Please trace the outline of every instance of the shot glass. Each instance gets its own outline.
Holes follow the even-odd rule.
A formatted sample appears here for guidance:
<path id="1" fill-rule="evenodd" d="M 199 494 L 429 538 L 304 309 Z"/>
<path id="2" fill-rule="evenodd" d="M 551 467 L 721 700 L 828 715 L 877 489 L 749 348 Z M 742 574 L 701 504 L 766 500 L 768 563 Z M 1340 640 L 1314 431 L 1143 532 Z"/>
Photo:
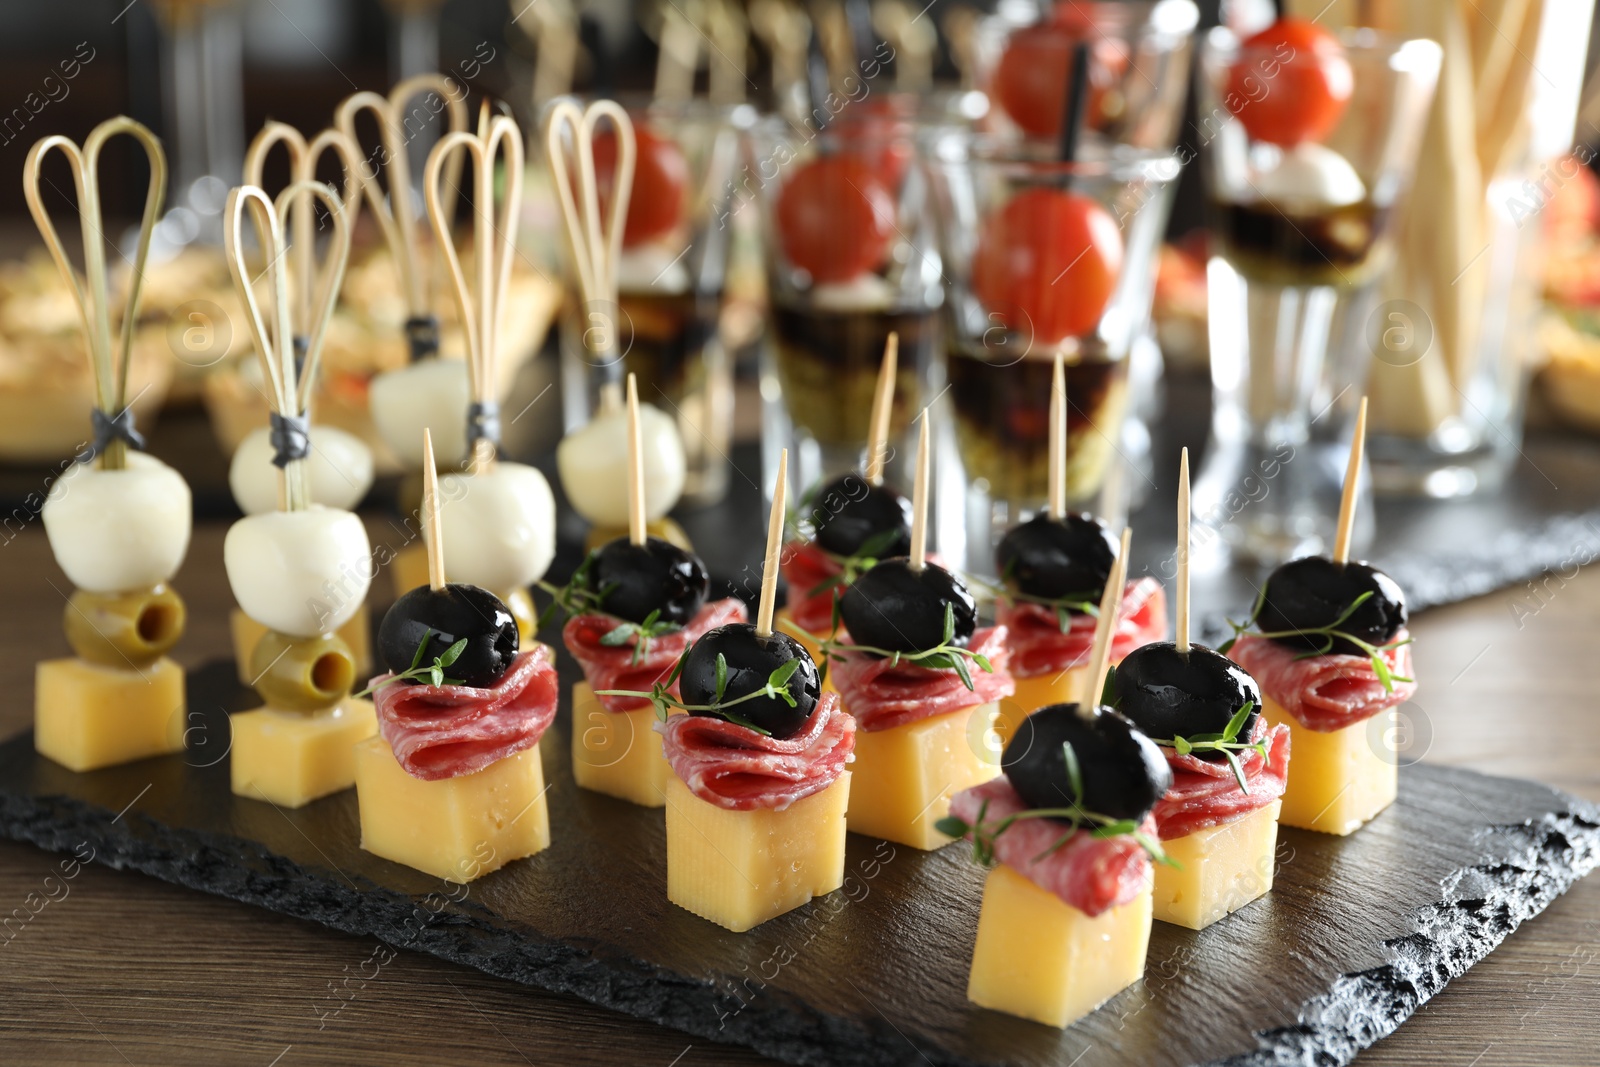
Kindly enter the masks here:
<path id="1" fill-rule="evenodd" d="M 1370 352 L 1361 334 L 1378 285 L 1392 260 L 1392 245 L 1439 70 L 1441 49 L 1432 41 L 1396 39 L 1365 30 L 1312 40 L 1240 42 L 1229 30 L 1211 31 L 1202 48 L 1200 122 L 1213 251 L 1208 267 L 1208 308 L 1214 399 L 1211 441 L 1192 496 L 1196 524 L 1217 535 L 1200 538 L 1195 563 L 1220 565 L 1233 558 L 1265 567 L 1324 550 L 1332 541 L 1351 422 L 1366 379 Z M 1372 509 L 1358 506 L 1357 546 L 1370 535 Z"/>
<path id="2" fill-rule="evenodd" d="M 1131 349 L 1148 328 L 1157 253 L 1180 164 L 1174 153 L 1119 146 L 1088 146 L 1076 162 L 1060 162 L 1040 149 L 954 135 L 940 139 L 929 160 L 949 295 L 945 315 L 948 424 L 947 485 L 941 485 L 938 534 L 942 553 L 974 573 L 994 577 L 993 549 L 1005 530 L 1045 504 L 1048 497 L 1049 389 L 1056 354 L 1064 356 L 1068 407 L 1068 503 L 1094 510 L 1113 464 L 1121 460 L 1122 424 L 1128 409 L 1128 366 Z"/>

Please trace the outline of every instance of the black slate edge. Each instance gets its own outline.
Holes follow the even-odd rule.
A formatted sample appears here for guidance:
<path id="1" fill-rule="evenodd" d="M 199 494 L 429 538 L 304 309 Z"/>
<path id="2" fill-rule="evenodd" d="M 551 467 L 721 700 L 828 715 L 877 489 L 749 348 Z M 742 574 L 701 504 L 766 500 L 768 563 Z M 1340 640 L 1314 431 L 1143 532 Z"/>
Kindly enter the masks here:
<path id="1" fill-rule="evenodd" d="M 1414 912 L 1415 933 L 1383 942 L 1393 959 L 1386 965 L 1339 977 L 1326 993 L 1307 1002 L 1299 1013 L 1299 1025 L 1257 1032 L 1258 1050 L 1218 1061 L 1207 1067 L 1337 1067 L 1351 1063 L 1358 1053 L 1394 1031 L 1424 1003 L 1494 949 L 1525 920 L 1537 915 L 1576 881 L 1600 865 L 1600 808 L 1564 794 L 1573 810 L 1518 824 L 1492 827 L 1485 835 L 1502 838 L 1501 858 L 1456 871 L 1441 883 L 1445 899 Z"/>
<path id="2" fill-rule="evenodd" d="M 365 881 L 347 881 L 328 871 L 304 868 L 246 839 L 156 824 L 136 814 L 118 815 L 71 798 L 0 794 L 0 836 L 31 842 L 49 851 L 70 851 L 87 841 L 99 862 L 318 923 L 340 931 L 427 953 L 518 982 L 560 992 L 716 1042 L 739 1045 L 796 1064 L 927 1064 L 969 1067 L 972 1062 L 934 1047 L 917 1048 L 886 1019 L 881 1026 L 864 1027 L 820 1015 L 789 994 L 767 986 L 734 1015 L 726 1012 L 740 976 L 717 983 L 692 980 L 644 963 L 612 948 L 523 939 L 474 917 L 471 900 L 427 916 L 412 899 Z M 1304 1004 L 1297 1025 L 1257 1033 L 1258 1050 L 1214 1062 L 1208 1067 L 1326 1067 L 1349 1064 L 1360 1051 L 1392 1032 L 1423 1003 L 1495 948 L 1508 934 L 1600 864 L 1600 808 L 1573 797 L 1563 797 L 1572 810 L 1484 832 L 1501 843 L 1484 863 L 1458 870 L 1441 882 L 1441 900 L 1414 912 L 1415 933 L 1384 942 L 1393 959 L 1383 966 L 1339 977 L 1326 993 Z"/>

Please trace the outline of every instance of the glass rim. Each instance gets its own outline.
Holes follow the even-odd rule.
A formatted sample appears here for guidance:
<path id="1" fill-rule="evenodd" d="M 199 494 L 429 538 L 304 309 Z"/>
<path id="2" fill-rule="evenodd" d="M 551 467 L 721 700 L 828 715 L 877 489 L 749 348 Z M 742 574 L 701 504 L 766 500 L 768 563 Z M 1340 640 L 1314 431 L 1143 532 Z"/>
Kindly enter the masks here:
<path id="1" fill-rule="evenodd" d="M 1369 27 L 1348 27 L 1334 34 L 1347 53 L 1373 57 L 1398 56 L 1410 52 L 1419 60 L 1437 65 L 1442 59 L 1442 47 L 1435 41 L 1426 37 L 1392 34 Z M 1203 60 L 1232 59 L 1256 50 L 1271 51 L 1265 46 L 1255 46 L 1247 50 L 1244 39 L 1228 27 L 1219 25 L 1207 31 L 1203 36 L 1201 47 Z"/>
<path id="2" fill-rule="evenodd" d="M 952 132 L 940 138 L 930 153 L 934 165 L 950 167 L 982 167 L 1029 177 L 1043 178 L 1175 181 L 1182 172 L 1182 160 L 1176 150 L 1139 147 L 1117 143 L 1105 145 L 1098 156 L 1067 161 L 1045 155 L 1046 146 L 1040 142 L 1020 142 L 992 134 L 960 133 Z"/>
<path id="3" fill-rule="evenodd" d="M 1105 24 L 1095 23 L 1095 30 L 1127 31 L 1128 35 L 1142 39 L 1184 41 L 1190 39 L 1199 27 L 1200 11 L 1194 0 L 1073 0 L 1073 7 L 1110 15 L 1112 20 Z M 999 26 L 1014 29 L 1038 25 L 1046 21 L 1036 4 L 1009 4 L 1002 0 L 993 11 L 980 16 L 979 25 L 986 27 Z M 1012 16 L 1007 9 L 1013 7 L 1017 9 L 1030 8 L 1033 17 L 1026 19 Z"/>

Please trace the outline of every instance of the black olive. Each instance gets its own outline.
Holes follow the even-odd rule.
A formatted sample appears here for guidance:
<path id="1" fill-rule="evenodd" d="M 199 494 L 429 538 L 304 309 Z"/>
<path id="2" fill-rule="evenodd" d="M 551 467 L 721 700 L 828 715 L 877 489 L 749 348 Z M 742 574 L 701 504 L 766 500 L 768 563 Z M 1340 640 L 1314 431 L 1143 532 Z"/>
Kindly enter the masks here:
<path id="1" fill-rule="evenodd" d="M 1191 739 L 1197 735 L 1222 733 L 1238 709 L 1248 702 L 1254 707 L 1241 728 L 1237 739 L 1247 742 L 1261 709 L 1261 691 L 1251 676 L 1232 660 L 1208 648 L 1192 644 L 1188 652 L 1179 652 L 1173 642 L 1156 642 L 1134 649 L 1116 668 L 1114 678 L 1117 710 L 1150 737 L 1165 740 L 1180 736 Z M 1195 752 L 1196 757 L 1219 760 L 1225 757 L 1219 752 Z"/>
<path id="2" fill-rule="evenodd" d="M 910 529 L 912 521 L 912 503 L 904 494 L 887 486 L 872 486 L 860 473 L 850 473 L 835 479 L 814 492 L 809 501 L 810 513 L 801 517 L 811 522 L 815 542 L 824 550 L 837 556 L 850 557 L 858 555 L 869 542 L 877 559 L 905 555 L 910 552 Z"/>
<path id="3" fill-rule="evenodd" d="M 590 590 L 601 594 L 600 611 L 630 622 L 641 623 L 653 612 L 659 611 L 658 621 L 685 625 L 698 613 L 708 592 L 709 578 L 705 565 L 696 555 L 660 538 L 648 537 L 644 545 L 634 545 L 625 537 L 604 544 L 596 553 L 587 576 Z"/>
<path id="4" fill-rule="evenodd" d="M 1077 704 L 1060 704 L 1043 707 L 1024 718 L 1002 753 L 1002 767 L 1010 783 L 1029 805 L 1036 808 L 1071 808 L 1075 800 L 1062 746 L 1071 743 L 1082 779 L 1082 809 L 1114 819 L 1142 820 L 1172 785 L 1172 773 L 1160 748 L 1126 718 L 1109 708 L 1102 708 L 1090 719 L 1081 718 Z"/>
<path id="5" fill-rule="evenodd" d="M 1058 520 L 1043 512 L 1006 532 L 996 551 L 996 564 L 1007 587 L 1017 593 L 1048 600 L 1078 595 L 1089 601 L 1098 603 L 1120 550 L 1120 544 L 1101 520 L 1081 513 L 1071 513 Z"/>
<path id="6" fill-rule="evenodd" d="M 1325 635 L 1303 632 L 1324 628 L 1337 621 L 1364 592 L 1373 594 L 1337 627 L 1338 631 L 1378 647 L 1392 640 L 1407 621 L 1407 611 L 1404 592 L 1389 576 L 1363 562 L 1353 561 L 1340 565 L 1325 557 L 1313 556 L 1292 561 L 1277 568 L 1267 580 L 1257 624 L 1261 632 L 1287 634 L 1274 639 L 1288 646 L 1320 651 L 1329 639 Z M 1335 638 L 1331 652 L 1366 656 L 1366 652 L 1343 638 Z"/>
<path id="7" fill-rule="evenodd" d="M 398 674 L 410 668 L 423 641 L 428 642 L 418 665 L 430 665 L 460 638 L 469 640 L 461 655 L 443 670 L 445 675 L 465 685 L 481 688 L 493 687 L 510 668 L 518 653 L 519 637 L 516 621 L 505 604 L 495 594 L 474 585 L 452 583 L 437 591 L 426 585 L 403 594 L 387 611 L 379 629 L 379 651 L 386 668 Z"/>
<path id="8" fill-rule="evenodd" d="M 854 643 L 893 652 L 914 653 L 926 651 L 943 643 L 946 606 L 953 608 L 955 628 L 952 644 L 964 647 L 976 628 L 977 614 L 975 601 L 961 580 L 944 568 L 928 562 L 920 571 L 913 571 L 907 558 L 884 560 L 859 577 L 840 599 L 840 615 Z"/>
<path id="9" fill-rule="evenodd" d="M 716 627 L 705 634 L 691 647 L 679 677 L 679 693 L 685 705 L 717 705 L 717 658 L 722 655 L 726 668 L 726 683 L 720 703 L 725 704 L 764 688 L 774 670 L 794 659 L 800 663 L 784 686 L 796 701 L 794 708 L 778 697 L 756 697 L 727 708 L 728 715 L 752 724 L 781 740 L 792 736 L 808 721 L 820 698 L 821 686 L 818 670 L 810 656 L 795 639 L 779 631 L 762 638 L 752 624 L 737 623 Z M 717 711 L 691 711 L 693 715 L 718 716 Z"/>

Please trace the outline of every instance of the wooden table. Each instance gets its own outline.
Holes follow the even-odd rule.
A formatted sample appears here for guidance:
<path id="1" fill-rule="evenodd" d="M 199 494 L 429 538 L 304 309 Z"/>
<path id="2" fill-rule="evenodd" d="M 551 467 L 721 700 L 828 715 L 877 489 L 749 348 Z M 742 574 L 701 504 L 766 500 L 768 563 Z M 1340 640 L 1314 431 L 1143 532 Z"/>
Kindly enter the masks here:
<path id="1" fill-rule="evenodd" d="M 29 923 L 0 936 L 0 1063 L 307 1065 L 356 1063 L 591 1064 L 636 1063 L 659 1067 L 767 1063 L 758 1056 L 403 951 L 366 983 L 359 980 L 376 944 L 134 874 L 88 865 L 70 882 L 47 881 L 61 858 L 22 844 L 0 842 L 0 916 L 33 900 L 50 899 Z M 1552 577 L 1538 591 L 1512 590 L 1427 614 L 1414 626 L 1423 726 L 1432 736 L 1428 759 L 1538 780 L 1600 800 L 1600 720 L 1593 685 L 1600 660 L 1600 574 L 1583 572 L 1567 582 Z M 1564 1065 L 1600 1062 L 1594 1004 L 1600 1001 L 1600 879 L 1590 878 L 1559 900 L 1359 1061 L 1362 1065 Z M 36 522 L 24 530 L 0 529 L 0 685 L 9 696 L 0 709 L 0 736 L 29 725 L 34 661 L 67 652 L 59 620 L 69 589 Z M 189 666 L 229 654 L 226 619 L 232 601 L 221 565 L 223 525 L 199 527 L 177 587 L 187 598 L 191 620 L 180 658 Z"/>

